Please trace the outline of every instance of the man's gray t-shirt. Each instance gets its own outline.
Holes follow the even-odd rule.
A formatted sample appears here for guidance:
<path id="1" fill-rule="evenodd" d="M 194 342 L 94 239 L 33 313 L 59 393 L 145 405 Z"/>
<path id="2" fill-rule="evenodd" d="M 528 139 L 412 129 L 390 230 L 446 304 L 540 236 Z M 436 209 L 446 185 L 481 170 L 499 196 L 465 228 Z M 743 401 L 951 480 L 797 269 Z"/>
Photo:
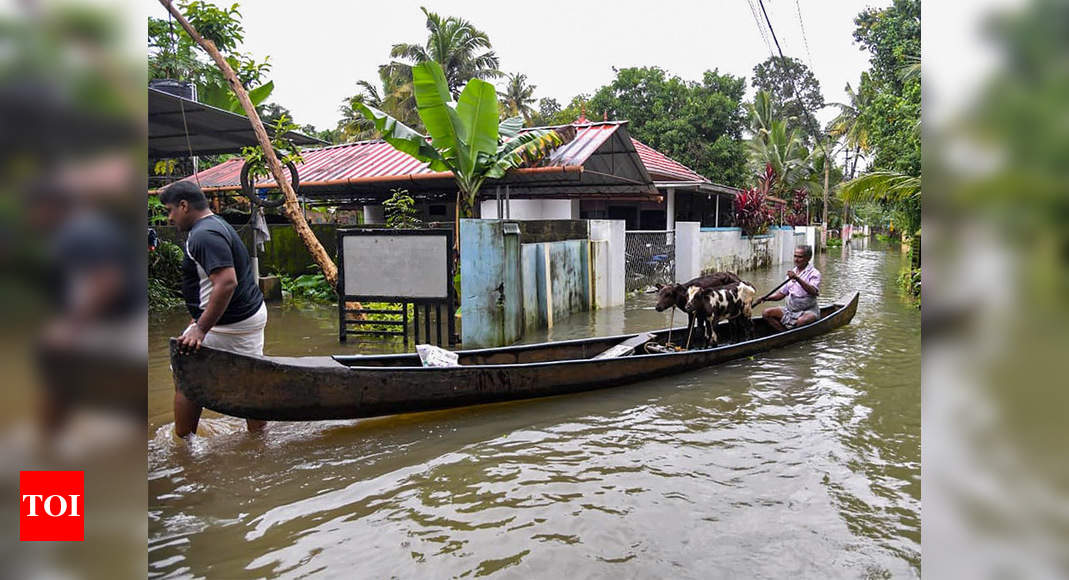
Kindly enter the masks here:
<path id="1" fill-rule="evenodd" d="M 253 276 L 251 261 L 244 244 L 234 229 L 219 216 L 213 214 L 197 221 L 190 232 L 185 245 L 185 259 L 183 263 L 183 295 L 190 313 L 194 319 L 199 319 L 207 306 L 213 287 L 209 274 L 219 269 L 229 267 L 234 267 L 238 284 L 226 309 L 217 324 L 231 324 L 247 319 L 258 311 L 263 301 L 263 296 Z"/>

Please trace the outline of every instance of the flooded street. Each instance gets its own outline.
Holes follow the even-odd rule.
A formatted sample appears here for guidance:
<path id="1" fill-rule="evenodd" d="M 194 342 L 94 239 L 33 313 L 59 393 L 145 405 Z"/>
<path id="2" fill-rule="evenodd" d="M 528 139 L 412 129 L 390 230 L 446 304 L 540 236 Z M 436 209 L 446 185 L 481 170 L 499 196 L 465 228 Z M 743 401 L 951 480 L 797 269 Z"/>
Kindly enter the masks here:
<path id="1" fill-rule="evenodd" d="M 708 369 L 622 387 L 567 396 L 372 419 L 310 423 L 273 423 L 263 435 L 247 435 L 241 421 L 206 412 L 199 435 L 186 445 L 172 437 L 172 386 L 165 340 L 189 323 L 184 311 L 153 319 L 149 336 L 149 576 L 249 578 L 258 577 L 606 577 L 908 577 L 920 574 L 920 312 L 903 299 L 894 282 L 906 258 L 896 249 L 858 242 L 814 258 L 824 275 L 821 303 L 859 290 L 862 298 L 854 322 L 817 339 Z M 338 343 L 336 308 L 275 306 L 270 310 L 265 353 L 292 356 L 393 350 L 400 345 Z M 573 316 L 525 343 L 666 328 L 670 315 L 653 311 L 654 295 L 638 294 L 623 307 Z M 739 273 L 763 294 L 781 282 L 789 263 L 768 270 Z"/>

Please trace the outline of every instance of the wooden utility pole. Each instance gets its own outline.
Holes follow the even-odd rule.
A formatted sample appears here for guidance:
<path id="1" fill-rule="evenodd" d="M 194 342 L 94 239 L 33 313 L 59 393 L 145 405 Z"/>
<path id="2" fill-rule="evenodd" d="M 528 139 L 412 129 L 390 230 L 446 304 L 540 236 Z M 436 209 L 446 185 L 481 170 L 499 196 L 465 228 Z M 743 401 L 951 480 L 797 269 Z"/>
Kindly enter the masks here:
<path id="1" fill-rule="evenodd" d="M 827 241 L 828 221 L 829 184 L 830 159 L 827 153 L 827 148 L 825 144 L 824 174 L 823 207 L 821 245 L 823 250 L 826 246 Z"/>
<path id="2" fill-rule="evenodd" d="M 285 200 L 284 211 L 299 237 L 308 249 L 314 260 L 321 269 L 327 282 L 341 294 L 341 290 L 336 288 L 338 275 L 337 266 L 310 229 L 302 213 L 295 193 L 289 181 L 284 177 L 282 165 L 275 154 L 267 133 L 245 89 L 232 69 L 212 41 L 202 37 L 185 18 L 178 9 L 173 6 L 171 0 L 158 0 L 170 12 L 195 42 L 207 52 L 222 72 L 231 89 L 239 100 L 251 123 L 258 142 L 263 151 L 272 175 L 283 192 Z"/>

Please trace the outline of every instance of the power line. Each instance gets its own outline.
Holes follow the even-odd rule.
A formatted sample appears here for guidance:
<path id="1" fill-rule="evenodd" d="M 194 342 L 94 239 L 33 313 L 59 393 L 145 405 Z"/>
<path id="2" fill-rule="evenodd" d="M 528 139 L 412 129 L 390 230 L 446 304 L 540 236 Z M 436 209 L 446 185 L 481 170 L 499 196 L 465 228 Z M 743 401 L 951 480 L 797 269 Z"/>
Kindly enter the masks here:
<path id="1" fill-rule="evenodd" d="M 747 0 L 748 5 L 758 30 L 764 42 L 771 58 L 774 56 L 765 28 L 761 22 L 760 17 L 757 13 L 757 8 L 752 0 Z"/>
<path id="2" fill-rule="evenodd" d="M 763 0 L 757 0 L 765 19 L 782 62 L 786 66 L 787 60 L 778 41 L 773 27 L 771 23 L 764 5 Z M 793 76 L 788 75 L 788 79 L 793 96 L 798 100 L 799 105 L 807 115 L 807 121 L 809 117 L 816 118 L 807 108 L 804 101 L 800 96 L 795 85 Z M 824 152 L 826 161 L 828 156 L 827 146 L 822 141 L 816 131 L 810 125 L 809 129 L 815 141 L 820 144 Z"/>
<path id="3" fill-rule="evenodd" d="M 796 8 L 796 12 L 801 32 L 807 58 L 807 60 L 811 70 L 815 69 L 812 58 L 808 42 L 804 24 L 800 8 L 800 4 L 799 0 L 795 0 Z"/>

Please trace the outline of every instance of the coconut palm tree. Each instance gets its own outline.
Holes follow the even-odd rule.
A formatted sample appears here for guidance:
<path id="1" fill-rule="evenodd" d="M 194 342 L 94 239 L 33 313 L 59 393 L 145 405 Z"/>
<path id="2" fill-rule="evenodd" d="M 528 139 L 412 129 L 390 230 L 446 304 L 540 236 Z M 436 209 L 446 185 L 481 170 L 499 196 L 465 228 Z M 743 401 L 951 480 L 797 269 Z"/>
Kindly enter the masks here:
<path id="1" fill-rule="evenodd" d="M 773 116 L 770 95 L 764 91 L 759 91 L 750 110 L 753 137 L 748 144 L 748 148 L 752 165 L 760 168 L 771 167 L 777 177 L 773 194 L 779 196 L 799 186 L 810 172 L 809 163 L 810 154 L 804 145 L 802 136 L 798 129 L 790 127 L 787 119 L 778 119 Z"/>
<path id="2" fill-rule="evenodd" d="M 921 178 L 897 172 L 881 171 L 874 171 L 843 184 L 839 191 L 839 197 L 847 202 L 852 203 L 871 201 L 883 201 L 895 203 L 920 201 L 921 195 Z"/>
<path id="3" fill-rule="evenodd" d="M 413 84 L 418 105 L 418 113 L 429 135 L 424 135 L 374 107 L 356 102 L 356 107 L 373 123 L 385 140 L 398 150 L 427 163 L 430 169 L 436 171 L 451 171 L 458 187 L 456 221 L 456 244 L 459 249 L 459 217 L 472 215 L 481 188 L 487 179 L 499 179 L 512 169 L 535 163 L 557 147 L 574 139 L 576 131 L 573 125 L 551 129 L 537 129 L 521 132 L 522 120 L 517 117 L 501 121 L 498 115 L 498 105 L 493 85 L 479 79 L 470 79 L 456 103 L 452 100 L 442 68 L 431 60 L 413 67 Z"/>
<path id="4" fill-rule="evenodd" d="M 522 73 L 507 75 L 508 80 L 505 90 L 497 93 L 505 109 L 505 117 L 523 116 L 526 124 L 530 124 L 531 117 L 537 112 L 534 107 L 535 101 L 533 93 L 537 86 L 527 84 L 527 77 Z"/>
<path id="5" fill-rule="evenodd" d="M 454 99 L 458 98 L 461 90 L 469 79 L 488 79 L 501 77 L 498 58 L 492 49 L 488 35 L 477 29 L 468 21 L 455 17 L 444 17 L 420 7 L 427 19 L 426 24 L 429 35 L 424 45 L 404 43 L 396 44 L 391 48 L 390 57 L 403 60 L 387 66 L 408 67 L 408 75 L 411 79 L 411 66 L 430 61 L 437 62 L 443 69 L 447 85 Z"/>
<path id="6" fill-rule="evenodd" d="M 843 166 L 849 167 L 848 177 L 852 179 L 856 175 L 857 163 L 863 152 L 868 152 L 870 148 L 870 137 L 867 126 L 861 118 L 862 113 L 871 103 L 871 92 L 868 88 L 870 84 L 867 71 L 862 76 L 859 89 L 855 92 L 848 82 L 845 88 L 848 96 L 848 103 L 832 103 L 840 109 L 840 113 L 828 124 L 827 131 L 829 135 L 843 140 L 846 146 L 847 158 Z"/>
<path id="7" fill-rule="evenodd" d="M 379 86 L 363 79 L 357 82 L 359 89 L 358 93 L 345 99 L 340 108 L 342 118 L 338 125 L 338 129 L 343 139 L 349 142 L 377 138 L 381 136 L 372 123 L 359 110 L 356 104 L 362 103 L 383 111 L 402 122 L 419 130 L 423 128 L 417 112 L 411 77 L 411 68 L 383 64 L 379 69 Z"/>

